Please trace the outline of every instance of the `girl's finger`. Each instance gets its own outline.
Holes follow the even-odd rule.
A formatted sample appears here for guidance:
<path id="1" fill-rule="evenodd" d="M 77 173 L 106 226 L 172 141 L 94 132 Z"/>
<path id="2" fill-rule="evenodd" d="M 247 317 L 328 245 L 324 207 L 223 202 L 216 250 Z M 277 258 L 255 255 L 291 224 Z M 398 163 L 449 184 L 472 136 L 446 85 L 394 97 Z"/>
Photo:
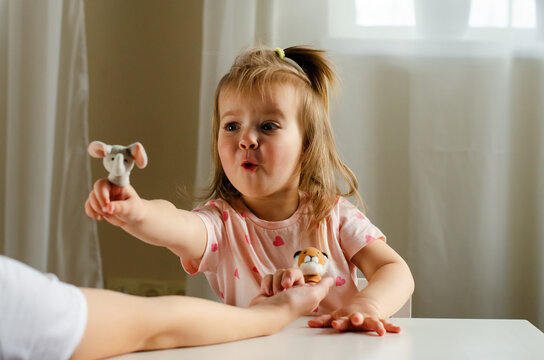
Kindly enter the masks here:
<path id="1" fill-rule="evenodd" d="M 126 223 L 115 216 L 108 215 L 103 218 L 107 221 L 112 225 L 120 227 L 126 225 Z"/>
<path id="2" fill-rule="evenodd" d="M 104 208 L 104 212 L 108 214 L 113 215 L 121 219 L 124 219 L 129 217 L 130 213 L 130 206 L 131 204 L 127 201 L 113 201 Z"/>
<path id="3" fill-rule="evenodd" d="M 383 324 L 385 329 L 387 332 L 396 333 L 400 333 L 401 331 L 401 327 L 399 326 L 397 326 L 385 320 L 381 320 L 382 324 Z"/>
<path id="4" fill-rule="evenodd" d="M 261 293 L 265 294 L 267 296 L 271 296 L 273 295 L 272 284 L 273 277 L 271 274 L 267 274 L 263 279 L 261 282 Z"/>
<path id="5" fill-rule="evenodd" d="M 365 330 L 375 331 L 379 336 L 381 336 L 385 335 L 386 331 L 384 327 L 384 326 L 380 320 L 372 318 L 366 318 L 364 322 L 364 326 L 363 326 Z"/>
<path id="6" fill-rule="evenodd" d="M 113 184 L 110 184 L 111 187 L 109 196 L 111 200 L 127 200 L 133 198 L 138 198 L 139 197 L 136 192 L 134 188 L 130 185 L 128 185 L 121 187 L 117 185 Z"/>
<path id="7" fill-rule="evenodd" d="M 364 321 L 364 316 L 359 312 L 354 312 L 356 313 L 352 313 L 349 317 L 350 323 L 356 327 L 359 327 L 363 325 Z"/>
<path id="8" fill-rule="evenodd" d="M 129 185 L 122 187 L 119 186 L 114 184 L 110 184 L 111 187 L 109 197 L 110 195 L 110 199 L 115 200 L 125 200 L 129 198 L 130 190 L 130 189 L 134 189 Z"/>
<path id="9" fill-rule="evenodd" d="M 344 316 L 343 316 L 332 321 L 331 324 L 334 329 L 341 331 L 345 331 L 349 329 L 350 327 L 350 320 L 348 317 Z"/>
<path id="10" fill-rule="evenodd" d="M 330 327 L 331 325 L 332 319 L 333 319 L 331 314 L 325 314 L 317 317 L 308 321 L 308 326 L 314 328 Z"/>
<path id="11" fill-rule="evenodd" d="M 85 211 L 87 215 L 88 216 L 92 218 L 97 220 L 101 220 L 102 218 L 102 217 L 93 211 L 90 204 L 89 200 L 88 199 L 85 203 Z"/>
<path id="12" fill-rule="evenodd" d="M 273 294 L 276 294 L 282 291 L 283 289 L 282 285 L 281 284 L 284 270 L 277 270 L 275 274 L 273 276 L 273 285 L 272 283 L 273 289 Z"/>
<path id="13" fill-rule="evenodd" d="M 93 193 L 95 193 L 98 200 L 100 204 L 100 208 L 102 208 L 108 204 L 110 200 L 110 195 L 111 185 L 107 179 L 99 179 L 94 183 L 93 188 Z"/>
<path id="14" fill-rule="evenodd" d="M 304 276 L 302 272 L 299 268 L 292 268 L 287 271 L 293 281 L 291 282 L 291 286 L 301 286 L 305 284 Z"/>
<path id="15" fill-rule="evenodd" d="M 102 208 L 96 196 L 95 192 L 91 192 L 88 199 L 91 209 L 93 210 L 95 214 L 100 215 L 102 218 L 104 215 L 104 211 L 103 213 Z"/>
<path id="16" fill-rule="evenodd" d="M 304 285 L 304 278 L 302 273 L 299 269 L 295 269 L 291 268 L 284 271 L 282 275 L 281 281 L 281 285 L 282 289 L 287 289 L 292 287 L 296 285 Z"/>

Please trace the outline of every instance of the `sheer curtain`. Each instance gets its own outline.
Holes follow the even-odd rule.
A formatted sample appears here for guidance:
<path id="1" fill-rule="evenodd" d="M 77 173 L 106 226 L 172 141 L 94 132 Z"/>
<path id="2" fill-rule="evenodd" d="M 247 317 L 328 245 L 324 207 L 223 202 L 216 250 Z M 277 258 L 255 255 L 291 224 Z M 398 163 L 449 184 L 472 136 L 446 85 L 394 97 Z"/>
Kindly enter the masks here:
<path id="1" fill-rule="evenodd" d="M 102 286 L 102 276 L 96 225 L 85 216 L 83 205 L 90 188 L 90 164 L 86 153 L 87 137 L 87 107 L 88 91 L 83 0 L 56 0 L 38 1 L 0 0 L 0 133 L 0 230 L 0 253 L 20 260 L 42 271 L 56 273 L 61 280 L 84 286 Z"/>
<path id="2" fill-rule="evenodd" d="M 215 85 L 239 50 L 256 43 L 285 47 L 296 44 L 310 44 L 329 50 L 341 77 L 341 90 L 331 105 L 331 115 L 339 149 L 343 158 L 357 175 L 369 217 L 388 235 L 388 241 L 409 263 L 416 280 L 416 290 L 413 297 L 413 315 L 417 317 L 458 317 L 525 318 L 544 329 L 544 231 L 542 223 L 544 212 L 544 104 L 544 63 L 541 43 L 528 51 L 518 51 L 509 44 L 429 40 L 380 41 L 327 38 L 327 1 L 297 1 L 275 0 L 264 10 L 259 1 L 230 1 L 217 8 L 214 1 L 206 1 L 205 10 L 201 102 L 201 122 L 198 183 L 206 183 L 210 172 L 209 127 Z M 247 26 L 245 32 L 232 25 Z M 235 17 L 239 10 L 243 8 L 243 16 Z"/>

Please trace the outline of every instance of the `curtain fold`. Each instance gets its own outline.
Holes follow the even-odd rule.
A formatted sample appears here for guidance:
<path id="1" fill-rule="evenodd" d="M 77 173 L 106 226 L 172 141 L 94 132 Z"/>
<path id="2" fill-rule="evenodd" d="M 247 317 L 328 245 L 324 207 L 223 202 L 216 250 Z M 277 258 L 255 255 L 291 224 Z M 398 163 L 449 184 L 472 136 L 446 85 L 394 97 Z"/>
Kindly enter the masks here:
<path id="1" fill-rule="evenodd" d="M 276 0 L 272 6 L 271 23 L 263 30 L 249 20 L 245 36 L 241 37 L 226 23 L 241 19 L 230 16 L 239 2 L 222 2 L 228 10 L 219 9 L 206 2 L 205 17 L 216 16 L 216 21 L 204 23 L 204 49 L 215 49 L 215 64 L 222 63 L 222 67 L 211 67 L 203 53 L 200 118 L 199 156 L 198 183 L 207 185 L 210 172 L 209 130 L 215 86 L 240 49 L 263 41 L 259 34 L 265 33 L 269 47 L 309 44 L 329 50 L 341 78 L 340 92 L 331 102 L 331 117 L 340 154 L 357 176 L 369 218 L 387 234 L 389 243 L 409 264 L 417 281 L 413 300 L 413 316 L 419 317 L 525 318 L 544 329 L 544 235 L 542 222 L 544 209 L 544 140 L 544 61 L 543 56 L 517 52 L 509 44 L 478 47 L 457 43 L 452 47 L 438 43 L 399 44 L 398 54 L 389 43 L 380 51 L 380 43 L 327 39 L 327 1 L 313 2 Z M 260 18 L 258 2 L 250 2 L 253 14 L 244 13 L 244 17 Z M 238 41 L 233 49 L 230 45 L 234 40 Z"/>
<path id="2" fill-rule="evenodd" d="M 0 23 L 1 45 L 0 74 L 2 111 L 0 117 L 2 133 L 2 159 L 0 165 L 1 193 L 0 224 L 2 232 L 0 252 L 24 262 L 42 271 L 55 273 L 64 281 L 83 286 L 102 286 L 102 271 L 95 223 L 85 215 L 83 204 L 91 188 L 89 159 L 86 153 L 88 88 L 83 0 L 49 1 L 19 1 L 5 0 L 0 3 L 0 15 L 4 21 Z"/>
<path id="3" fill-rule="evenodd" d="M 416 280 L 416 290 L 413 297 L 414 315 L 422 317 L 459 317 L 524 318 L 543 328 L 544 283 L 542 277 L 543 247 L 542 212 L 544 208 L 542 146 L 544 113 L 542 104 L 544 79 L 544 59 L 520 56 L 506 49 L 488 56 L 446 57 L 429 55 L 399 56 L 374 56 L 335 52 L 334 57 L 343 73 L 343 93 L 331 112 L 341 153 L 358 177 L 369 215 L 389 236 L 389 243 L 408 261 Z"/>

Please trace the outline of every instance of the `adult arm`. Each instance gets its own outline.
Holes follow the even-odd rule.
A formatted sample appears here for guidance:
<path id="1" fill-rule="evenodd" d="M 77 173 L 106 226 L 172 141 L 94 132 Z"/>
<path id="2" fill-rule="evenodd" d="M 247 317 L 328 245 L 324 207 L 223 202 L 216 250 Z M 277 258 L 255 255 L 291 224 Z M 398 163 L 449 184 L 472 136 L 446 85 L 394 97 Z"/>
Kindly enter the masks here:
<path id="1" fill-rule="evenodd" d="M 261 294 L 254 299 L 250 308 L 240 308 L 198 298 L 178 296 L 170 296 L 151 298 L 138 297 L 100 289 L 82 289 L 88 303 L 88 318 L 85 332 L 81 341 L 73 354 L 73 359 L 89 359 L 106 357 L 136 351 L 212 344 L 271 334 L 278 331 L 297 318 L 315 308 L 326 295 L 333 282 L 329 277 L 316 286 L 307 285 L 293 288 L 271 297 Z"/>

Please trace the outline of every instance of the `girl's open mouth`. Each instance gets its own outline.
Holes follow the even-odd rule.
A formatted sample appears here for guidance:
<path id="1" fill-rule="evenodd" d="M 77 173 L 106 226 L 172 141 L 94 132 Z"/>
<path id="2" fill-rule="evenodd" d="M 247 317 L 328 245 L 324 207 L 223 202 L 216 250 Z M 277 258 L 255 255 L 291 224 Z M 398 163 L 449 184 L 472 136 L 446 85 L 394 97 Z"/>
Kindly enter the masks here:
<path id="1" fill-rule="evenodd" d="M 242 167 L 246 170 L 251 171 L 257 170 L 255 169 L 259 166 L 258 165 L 250 162 L 246 162 L 242 163 Z"/>

